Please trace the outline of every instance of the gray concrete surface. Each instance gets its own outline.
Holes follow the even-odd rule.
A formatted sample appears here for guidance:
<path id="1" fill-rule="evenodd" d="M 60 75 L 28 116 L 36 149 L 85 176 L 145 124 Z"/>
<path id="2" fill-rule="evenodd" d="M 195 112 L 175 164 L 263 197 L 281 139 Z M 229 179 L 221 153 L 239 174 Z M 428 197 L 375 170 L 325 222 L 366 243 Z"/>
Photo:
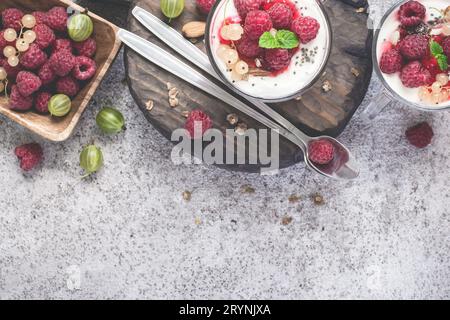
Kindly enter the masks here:
<path id="1" fill-rule="evenodd" d="M 277 299 L 338 298 L 413 299 L 450 298 L 449 215 L 450 148 L 449 113 L 422 113 L 394 103 L 367 129 L 355 117 L 341 137 L 358 158 L 362 171 L 361 178 L 354 182 L 329 181 L 312 173 L 301 164 L 283 170 L 274 177 L 229 172 L 209 166 L 175 166 L 170 159 L 171 145 L 145 120 L 122 81 L 124 77 L 123 62 L 121 56 L 115 63 L 81 120 L 73 137 L 64 143 L 54 144 L 42 140 L 9 121 L 2 119 L 0 136 L 0 299 L 25 298 L 77 299 L 86 298 L 162 298 L 256 298 Z M 94 115 L 107 100 L 112 101 L 127 117 L 128 131 L 112 138 L 101 135 L 95 125 Z M 104 150 L 105 168 L 92 179 L 80 180 L 78 157 L 81 147 L 93 140 Z M 41 142 L 45 150 L 45 163 L 32 173 L 24 174 L 19 169 L 13 152 L 14 146 L 31 141 Z M 408 145 L 403 136 L 406 127 L 424 119 L 429 120 L 435 131 L 434 143 L 423 151 Z M 380 90 L 380 83 L 374 79 L 364 105 Z M 309 196 L 317 192 L 324 196 L 325 204 L 317 207 Z M 241 193 L 241 186 L 249 184 L 255 189 L 255 193 Z M 184 201 L 181 194 L 186 190 L 192 191 L 192 201 Z M 300 196 L 300 201 L 291 204 L 287 198 L 293 194 Z M 282 222 L 285 216 L 293 220 L 285 226 Z"/>

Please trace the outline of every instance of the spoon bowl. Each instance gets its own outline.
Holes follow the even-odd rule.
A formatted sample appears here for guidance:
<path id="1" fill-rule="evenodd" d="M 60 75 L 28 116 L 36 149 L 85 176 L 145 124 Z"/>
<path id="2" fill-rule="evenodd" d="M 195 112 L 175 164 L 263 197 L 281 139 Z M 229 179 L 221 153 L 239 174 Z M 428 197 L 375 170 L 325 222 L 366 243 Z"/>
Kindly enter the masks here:
<path id="1" fill-rule="evenodd" d="M 359 175 L 359 170 L 356 162 L 353 156 L 346 146 L 337 140 L 329 136 L 320 136 L 309 139 L 308 144 L 316 140 L 326 140 L 332 143 L 335 151 L 333 160 L 329 163 L 323 165 L 312 162 L 309 157 L 309 152 L 307 147 L 305 148 L 304 157 L 305 162 L 310 168 L 319 173 L 323 175 L 331 178 L 346 179 L 356 179 Z"/>

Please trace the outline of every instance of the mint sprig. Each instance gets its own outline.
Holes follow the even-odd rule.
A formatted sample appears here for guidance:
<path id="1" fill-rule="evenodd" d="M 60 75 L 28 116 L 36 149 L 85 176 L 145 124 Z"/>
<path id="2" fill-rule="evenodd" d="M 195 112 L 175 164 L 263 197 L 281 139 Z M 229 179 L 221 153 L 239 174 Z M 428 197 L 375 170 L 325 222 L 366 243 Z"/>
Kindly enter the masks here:
<path id="1" fill-rule="evenodd" d="M 290 31 L 286 30 L 279 30 L 274 35 L 270 32 L 266 32 L 262 34 L 259 40 L 259 47 L 267 49 L 274 49 L 278 48 L 285 49 L 291 49 L 295 48 L 299 46 L 299 42 L 298 38 L 296 34 Z"/>
<path id="2" fill-rule="evenodd" d="M 270 32 L 266 32 L 262 34 L 259 40 L 259 47 L 268 49 L 272 49 L 279 48 L 279 44 L 276 38 Z"/>
<path id="3" fill-rule="evenodd" d="M 441 45 L 437 42 L 431 39 L 430 44 L 430 51 L 434 58 L 437 60 L 439 67 L 442 71 L 446 71 L 449 67 L 448 63 L 448 59 L 446 55 L 445 56 L 444 51 Z"/>

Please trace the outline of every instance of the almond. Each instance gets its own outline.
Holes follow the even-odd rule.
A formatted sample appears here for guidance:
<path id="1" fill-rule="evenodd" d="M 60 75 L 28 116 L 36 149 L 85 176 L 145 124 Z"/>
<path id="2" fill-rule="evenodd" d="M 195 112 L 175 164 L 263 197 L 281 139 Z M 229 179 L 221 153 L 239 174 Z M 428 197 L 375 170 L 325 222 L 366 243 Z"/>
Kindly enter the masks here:
<path id="1" fill-rule="evenodd" d="M 191 21 L 193 22 L 189 22 L 182 27 L 182 32 L 185 37 L 190 38 L 195 38 L 203 36 L 205 33 L 206 24 L 205 22 L 197 21 Z"/>

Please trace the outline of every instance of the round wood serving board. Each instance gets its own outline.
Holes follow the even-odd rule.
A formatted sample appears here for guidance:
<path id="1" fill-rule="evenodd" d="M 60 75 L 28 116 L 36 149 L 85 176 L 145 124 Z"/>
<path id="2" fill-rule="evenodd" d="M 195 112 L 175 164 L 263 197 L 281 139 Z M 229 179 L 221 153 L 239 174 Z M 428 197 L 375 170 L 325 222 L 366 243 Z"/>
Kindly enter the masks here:
<path id="1" fill-rule="evenodd" d="M 371 54 L 372 33 L 367 27 L 367 14 L 357 12 L 356 8 L 367 3 L 363 0 L 328 0 L 325 5 L 332 24 L 333 34 L 333 46 L 331 56 L 323 76 L 301 99 L 275 104 L 272 107 L 303 131 L 314 136 L 325 134 L 335 136 L 340 134 L 364 98 L 369 84 L 372 71 Z M 132 95 L 148 120 L 169 140 L 173 130 L 184 127 L 186 110 L 201 109 L 211 116 L 214 127 L 224 130 L 233 127 L 225 120 L 228 114 L 234 113 L 250 128 L 265 128 L 261 124 L 230 106 L 176 77 L 148 61 L 127 47 L 125 53 L 125 64 L 127 71 L 127 79 Z M 287 140 L 280 137 L 280 167 L 287 167 L 302 160 L 303 156 L 299 148 Z M 205 21 L 206 17 L 196 9 L 195 0 L 186 0 L 184 13 L 179 17 L 171 21 L 171 26 L 178 30 L 189 21 Z M 159 45 L 171 53 L 183 59 L 148 31 L 130 13 L 128 19 L 128 30 Z M 159 0 L 135 0 L 131 7 L 137 4 L 167 22 L 159 8 Z M 179 106 L 173 108 L 169 106 L 167 83 L 170 83 L 179 89 Z M 259 170 L 260 165 L 226 165 L 225 168 L 252 172 Z M 326 92 L 322 89 L 326 80 L 331 84 L 333 90 Z M 204 44 L 201 38 L 196 44 L 204 51 Z M 148 101 L 153 101 L 153 107 L 149 112 Z"/>

